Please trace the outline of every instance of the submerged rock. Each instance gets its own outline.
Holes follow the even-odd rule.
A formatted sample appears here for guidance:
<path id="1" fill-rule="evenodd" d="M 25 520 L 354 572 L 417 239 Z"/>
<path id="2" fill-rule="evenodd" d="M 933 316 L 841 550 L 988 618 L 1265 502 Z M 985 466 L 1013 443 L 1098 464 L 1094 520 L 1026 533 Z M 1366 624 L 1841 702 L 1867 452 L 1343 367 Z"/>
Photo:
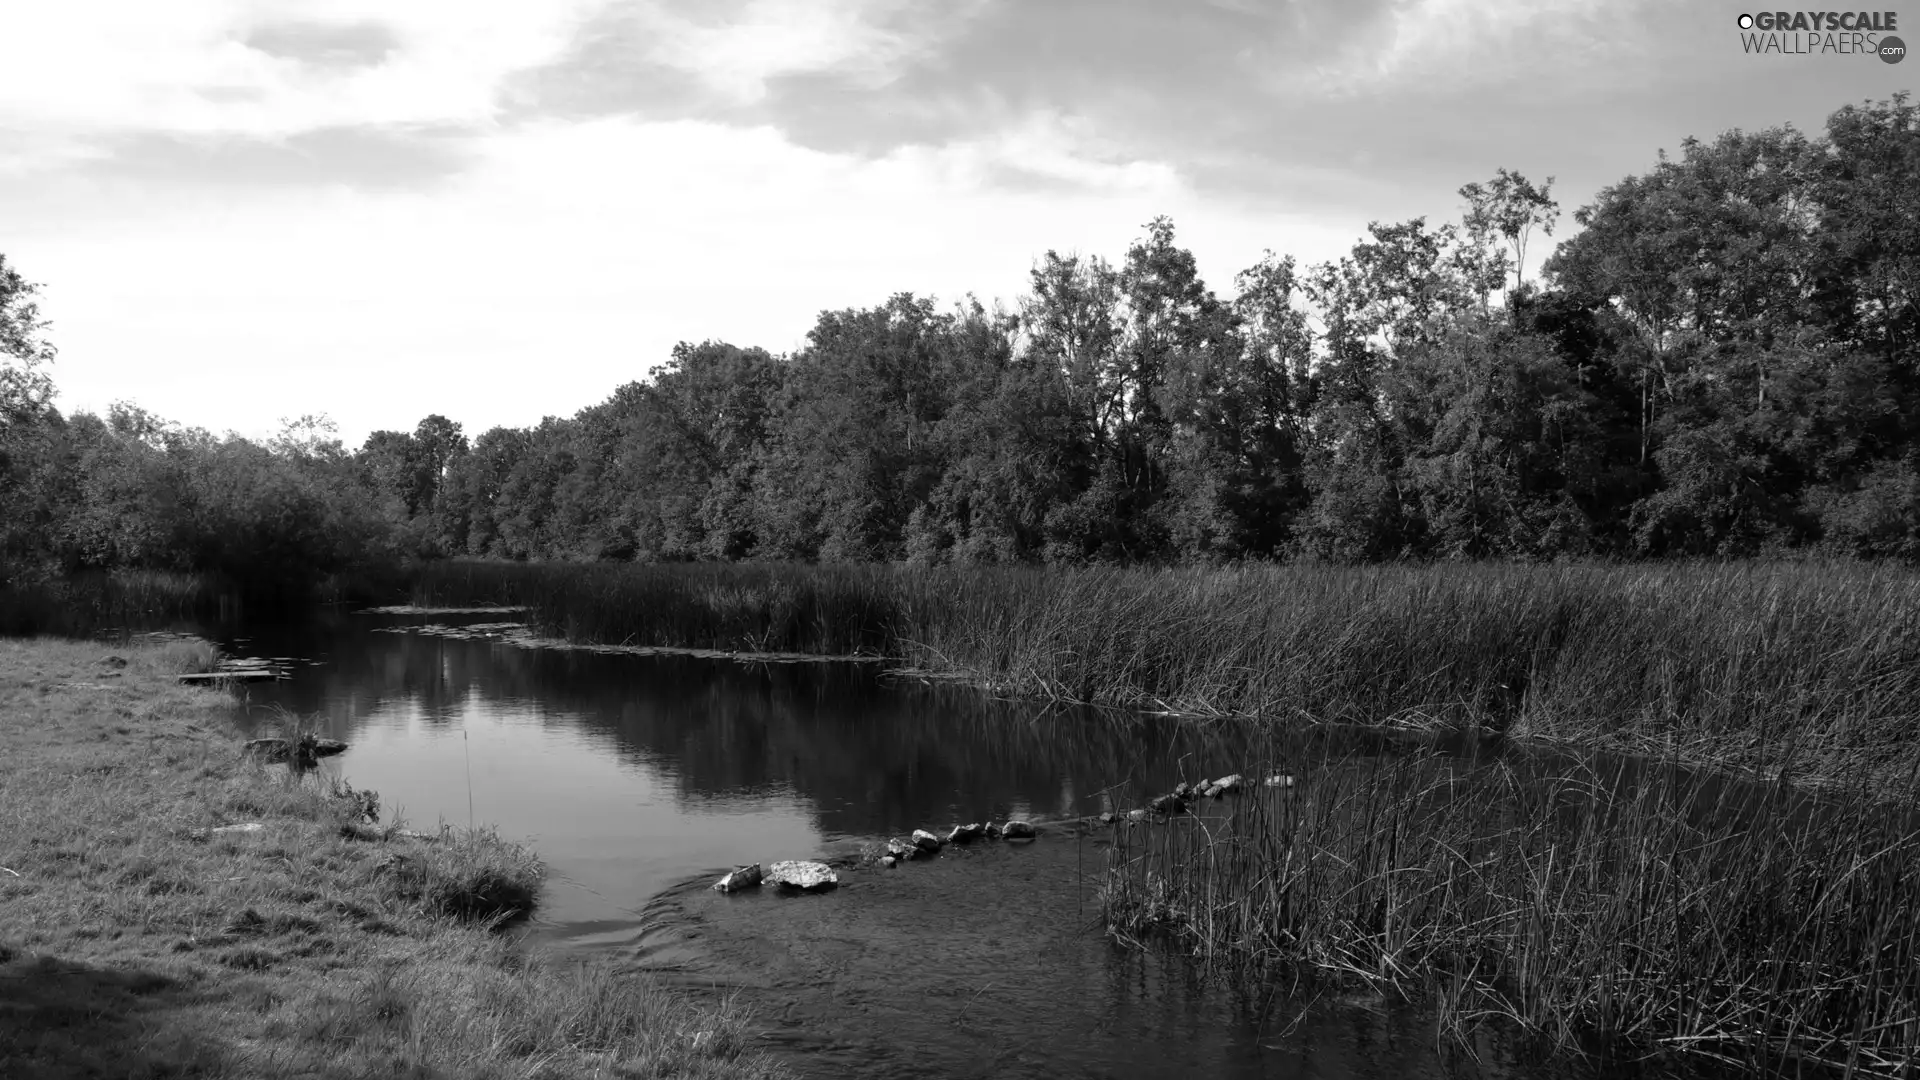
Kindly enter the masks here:
<path id="1" fill-rule="evenodd" d="M 714 884 L 713 890 L 728 893 L 758 886 L 764 881 L 760 864 L 750 864 L 738 868 L 724 875 Z"/>
<path id="2" fill-rule="evenodd" d="M 982 824 L 974 823 L 962 825 L 956 825 L 946 839 L 946 843 L 967 843 L 984 835 L 985 829 Z"/>
<path id="3" fill-rule="evenodd" d="M 930 854 L 938 852 L 944 844 L 941 838 L 934 834 L 925 830 L 915 830 L 912 836 L 912 843 L 920 850 Z"/>
<path id="4" fill-rule="evenodd" d="M 838 884 L 838 877 L 826 863 L 813 861 L 782 861 L 771 864 L 765 878 L 768 883 L 800 890 L 815 890 L 833 887 Z"/>
<path id="5" fill-rule="evenodd" d="M 1023 820 L 1010 820 L 1002 825 L 1002 836 L 1006 839 L 1012 840 L 1019 839 L 1034 839 L 1037 835 L 1037 829 L 1030 823 Z"/>

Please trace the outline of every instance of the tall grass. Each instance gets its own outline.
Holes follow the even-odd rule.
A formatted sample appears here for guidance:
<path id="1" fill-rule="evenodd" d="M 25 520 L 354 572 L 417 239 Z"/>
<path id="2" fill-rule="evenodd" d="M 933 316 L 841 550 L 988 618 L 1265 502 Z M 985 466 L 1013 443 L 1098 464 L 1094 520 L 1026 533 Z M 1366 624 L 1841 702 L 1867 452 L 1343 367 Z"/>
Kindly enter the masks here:
<path id="1" fill-rule="evenodd" d="M 239 614 L 239 599 L 228 584 L 208 575 L 156 570 L 112 570 L 67 577 L 21 578 L 0 585 L 0 635 L 87 634 L 114 627 L 147 626 L 204 617 L 229 617 Z"/>
<path id="2" fill-rule="evenodd" d="M 418 603 L 526 603 L 543 629 L 579 641 L 746 650 L 885 654 L 912 668 L 966 678 L 1012 694 L 1205 715 L 1245 715 L 1373 725 L 1484 730 L 1777 773 L 1790 758 L 1811 777 L 1869 773 L 1888 785 L 1910 781 L 1920 758 L 1920 573 L 1859 564 L 1464 565 L 1360 568 L 1309 566 L 1170 570 L 858 567 L 545 565 L 454 563 L 428 567 L 415 584 Z"/>
<path id="3" fill-rule="evenodd" d="M 1318 761 L 1299 785 L 1203 806 L 1200 816 L 1120 828 L 1110 855 L 1103 915 L 1120 940 L 1170 940 L 1215 968 L 1267 978 L 1285 967 L 1439 1002 L 1443 1024 L 1459 1036 L 1488 1023 L 1557 1049 L 1584 1048 L 1616 1055 L 1681 1049 L 1754 1060 L 1814 1062 L 1891 1075 L 1920 1065 L 1920 832 L 1907 812 L 1852 793 L 1814 801 L 1781 785 L 1735 785 L 1672 768 L 1564 768 L 1544 774 L 1503 765 L 1472 770 L 1435 755 Z"/>

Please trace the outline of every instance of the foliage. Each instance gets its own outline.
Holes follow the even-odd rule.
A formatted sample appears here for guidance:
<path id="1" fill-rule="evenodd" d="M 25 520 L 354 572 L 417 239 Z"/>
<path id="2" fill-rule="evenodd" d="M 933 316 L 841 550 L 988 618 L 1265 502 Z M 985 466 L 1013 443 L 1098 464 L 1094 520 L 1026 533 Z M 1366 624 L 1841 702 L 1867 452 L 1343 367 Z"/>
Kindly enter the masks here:
<path id="1" fill-rule="evenodd" d="M 1312 267 L 1270 252 L 1216 296 L 1166 217 L 1153 219 L 1119 261 L 1047 251 L 1033 266 L 1028 293 L 1008 307 L 899 294 L 876 306 L 821 312 L 803 347 L 786 357 L 715 341 L 679 344 L 665 365 L 573 416 L 468 436 L 439 414 L 345 452 L 320 416 L 299 418 L 266 447 L 175 428 L 128 405 L 103 419 L 54 411 L 33 287 L 0 263 L 0 500 L 0 564 L 16 575 L 34 567 L 192 569 L 281 585 L 397 559 L 457 555 L 570 560 L 779 560 L 945 564 L 1224 563 L 1252 559 L 1666 557 L 1818 550 L 1867 558 L 1920 559 L 1920 109 L 1899 96 L 1837 110 L 1817 138 L 1784 127 L 1697 140 L 1600 192 L 1533 282 L 1524 274 L 1530 240 L 1552 234 L 1560 212 L 1550 187 L 1508 170 L 1463 187 L 1460 222 L 1375 222 L 1347 256 Z"/>

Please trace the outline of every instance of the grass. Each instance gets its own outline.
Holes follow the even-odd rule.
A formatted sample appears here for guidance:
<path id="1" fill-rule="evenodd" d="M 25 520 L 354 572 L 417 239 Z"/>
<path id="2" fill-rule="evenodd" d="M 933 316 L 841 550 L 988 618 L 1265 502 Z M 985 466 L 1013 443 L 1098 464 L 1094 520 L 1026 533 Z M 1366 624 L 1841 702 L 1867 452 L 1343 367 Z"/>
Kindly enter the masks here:
<path id="1" fill-rule="evenodd" d="M 541 629 L 576 641 L 739 650 L 885 654 L 908 668 L 983 684 L 1008 694 L 1207 716 L 1256 716 L 1311 722 L 1490 731 L 1776 775 L 1790 761 L 1809 780 L 1869 775 L 1888 790 L 1910 788 L 1920 759 L 1920 573 L 1855 563 L 1747 563 L 1398 567 L 1265 566 L 1209 570 L 604 565 L 456 562 L 427 566 L 415 583 L 415 601 L 424 604 L 524 603 Z"/>
<path id="2" fill-rule="evenodd" d="M 601 967 L 551 965 L 494 931 L 538 902 L 539 864 L 530 852 L 485 830 L 421 838 L 374 827 L 378 797 L 250 760 L 241 750 L 227 694 L 177 685 L 172 675 L 212 662 L 208 647 L 190 644 L 119 646 L 42 639 L 0 641 L 0 1015 L 0 1075 L 12 1077 L 772 1077 L 779 1070 L 746 1048 L 742 1018 L 729 1010 L 697 1010 L 640 978 Z M 258 831 L 219 833 L 214 827 L 259 822 Z"/>
<path id="3" fill-rule="evenodd" d="M 1920 1063 L 1920 829 L 1911 813 L 1861 791 L 1799 792 L 1787 786 L 1741 784 L 1679 768 L 1618 763 L 1602 768 L 1557 760 L 1476 766 L 1431 753 L 1384 758 L 1337 757 L 1302 763 L 1302 783 L 1200 806 L 1200 814 L 1116 829 L 1102 910 L 1109 933 L 1125 943 L 1170 942 L 1218 973 L 1270 982 L 1286 972 L 1437 1003 L 1442 1028 L 1466 1044 L 1476 1031 L 1499 1030 L 1536 1049 L 1634 1058 L 1680 1050 L 1772 1070 L 1821 1065 L 1868 1075 L 1909 1075 Z"/>

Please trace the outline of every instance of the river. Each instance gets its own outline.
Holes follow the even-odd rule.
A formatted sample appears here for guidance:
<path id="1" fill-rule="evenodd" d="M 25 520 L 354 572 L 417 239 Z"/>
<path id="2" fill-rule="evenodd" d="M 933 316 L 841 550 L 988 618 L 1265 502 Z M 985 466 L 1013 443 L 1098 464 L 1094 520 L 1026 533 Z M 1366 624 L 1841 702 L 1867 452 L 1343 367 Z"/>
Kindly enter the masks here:
<path id="1" fill-rule="evenodd" d="M 536 849 L 551 870 L 539 913 L 523 931 L 535 946 L 563 956 L 603 956 L 709 1000 L 747 1009 L 765 1047 L 807 1077 L 1321 1077 L 1345 1080 L 1572 1075 L 1566 1066 L 1522 1067 L 1482 1047 L 1479 1061 L 1439 1045 L 1431 1016 L 1418 1007 L 1356 995 L 1330 998 L 1284 984 L 1254 989 L 1203 979 L 1184 957 L 1116 946 L 1099 929 L 1097 891 L 1107 853 L 1102 832 L 1053 826 L 1032 844 L 980 843 L 892 869 L 847 865 L 864 845 L 924 828 L 1014 817 L 1050 823 L 1139 805 L 1182 779 L 1280 770 L 1327 731 L 1284 738 L 1250 727 L 993 700 L 980 692 L 895 679 L 873 665 L 842 663 L 753 664 L 713 658 L 614 655 L 523 647 L 503 640 L 419 633 L 422 626 L 498 622 L 500 615 L 333 613 L 299 624 L 214 634 L 235 655 L 282 659 L 291 677 L 247 687 L 247 716 L 258 725 L 289 709 L 352 747 L 325 767 L 382 797 L 387 822 L 397 813 L 413 826 L 488 824 Z M 734 864 L 821 857 L 838 861 L 842 887 L 824 894 L 716 893 L 707 887 Z"/>

